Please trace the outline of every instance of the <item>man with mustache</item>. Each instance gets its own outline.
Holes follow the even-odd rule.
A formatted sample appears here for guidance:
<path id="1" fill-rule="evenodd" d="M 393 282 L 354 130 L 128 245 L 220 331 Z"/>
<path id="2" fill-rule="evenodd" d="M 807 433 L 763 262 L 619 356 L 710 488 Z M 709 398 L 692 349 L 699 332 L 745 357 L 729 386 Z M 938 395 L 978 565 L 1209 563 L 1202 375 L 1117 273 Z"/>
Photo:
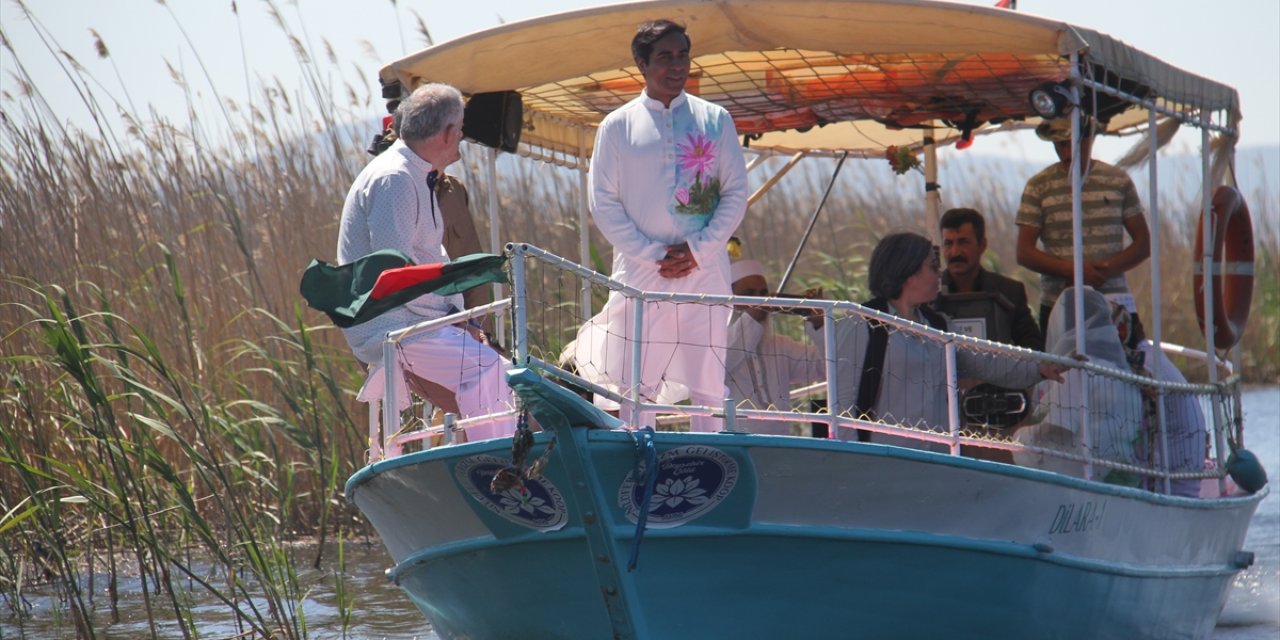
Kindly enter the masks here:
<path id="1" fill-rule="evenodd" d="M 977 211 L 969 208 L 955 208 L 946 212 L 941 219 L 940 225 L 943 241 L 942 252 L 946 265 L 942 278 L 943 291 L 949 294 L 979 292 L 1001 293 L 1012 305 L 1011 316 L 1011 344 L 1035 350 L 1043 350 L 1044 340 L 1038 324 L 1031 314 L 1024 285 L 1019 281 L 988 271 L 982 267 L 981 260 L 987 246 L 984 217 Z"/>

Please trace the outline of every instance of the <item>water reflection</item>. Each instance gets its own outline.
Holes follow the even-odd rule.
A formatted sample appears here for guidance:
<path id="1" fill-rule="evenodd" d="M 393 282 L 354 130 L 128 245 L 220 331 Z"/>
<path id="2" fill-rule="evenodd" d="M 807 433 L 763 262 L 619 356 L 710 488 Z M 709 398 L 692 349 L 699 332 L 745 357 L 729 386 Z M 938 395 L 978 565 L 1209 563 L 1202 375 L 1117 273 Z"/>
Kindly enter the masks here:
<path id="1" fill-rule="evenodd" d="M 377 541 L 347 542 L 344 549 L 346 572 L 340 574 L 337 569 L 337 545 L 326 548 L 321 570 L 309 566 L 315 549 L 298 546 L 298 577 L 303 590 L 307 592 L 300 617 L 306 624 L 306 637 L 319 640 L 382 638 L 389 640 L 434 640 L 438 638 L 420 612 L 399 589 L 386 580 L 383 572 L 392 562 Z M 154 584 L 145 595 L 140 579 L 118 577 L 118 621 L 113 622 L 106 592 L 107 577 L 99 574 L 85 588 L 93 587 L 93 623 L 99 637 L 109 640 L 133 640 L 151 636 L 151 624 L 146 613 L 148 595 L 157 614 L 154 627 L 159 638 L 183 638 L 181 627 L 172 617 L 173 607 L 167 599 L 157 596 Z M 29 638 L 33 640 L 48 640 L 76 637 L 76 630 L 69 609 L 50 588 L 37 587 L 25 591 L 28 615 L 23 622 L 11 617 L 0 618 L 0 638 Z M 237 622 L 226 604 L 211 597 L 195 582 L 184 582 L 192 601 L 186 603 L 202 637 L 218 639 L 259 637 L 248 626 Z M 344 623 L 337 584 L 340 576 L 351 604 L 349 619 Z M 245 608 L 267 606 L 264 602 L 240 603 Z"/>

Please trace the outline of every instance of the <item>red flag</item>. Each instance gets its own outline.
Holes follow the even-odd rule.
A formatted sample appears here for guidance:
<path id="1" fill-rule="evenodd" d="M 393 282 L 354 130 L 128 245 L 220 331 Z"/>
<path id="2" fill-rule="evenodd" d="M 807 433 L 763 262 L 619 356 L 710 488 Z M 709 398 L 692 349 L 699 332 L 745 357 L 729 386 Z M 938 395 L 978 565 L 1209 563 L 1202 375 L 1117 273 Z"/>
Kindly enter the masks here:
<path id="1" fill-rule="evenodd" d="M 994 6 L 997 8 L 1001 8 L 1013 10 L 1016 10 L 1016 0 L 998 0 Z"/>
<path id="2" fill-rule="evenodd" d="M 445 263 L 434 263 L 436 264 L 415 265 L 385 270 L 380 273 L 370 294 L 371 300 L 379 300 L 393 293 L 421 283 L 436 279 L 442 276 L 444 272 Z"/>

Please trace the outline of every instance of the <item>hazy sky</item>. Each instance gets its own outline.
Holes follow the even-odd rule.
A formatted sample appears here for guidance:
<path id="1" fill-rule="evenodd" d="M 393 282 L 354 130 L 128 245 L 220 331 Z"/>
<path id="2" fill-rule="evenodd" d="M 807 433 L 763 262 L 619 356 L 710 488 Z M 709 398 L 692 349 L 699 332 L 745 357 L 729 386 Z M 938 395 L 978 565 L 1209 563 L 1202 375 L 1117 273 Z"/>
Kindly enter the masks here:
<path id="1" fill-rule="evenodd" d="M 18 55 L 0 51 L 0 90 L 15 94 L 14 63 L 23 65 L 60 119 L 86 127 L 87 114 L 49 48 L 65 50 L 99 84 L 93 93 L 118 102 L 131 113 L 146 113 L 151 109 L 184 122 L 185 100 L 166 63 L 185 75 L 199 109 L 217 109 L 211 97 L 216 94 L 243 104 L 250 88 L 257 92 L 262 80 L 277 81 L 290 92 L 304 89 L 300 68 L 283 31 L 270 16 L 268 0 L 38 0 L 27 4 L 35 20 L 29 20 L 14 0 L 0 0 L 0 29 Z M 1196 0 L 1021 0 L 1017 9 L 1098 29 L 1124 40 L 1171 63 L 1237 87 L 1243 104 L 1242 145 L 1280 145 L 1280 3 L 1275 0 L 1224 0 L 1214 3 Z M 602 4 L 592 0 L 279 0 L 273 3 L 295 34 L 321 59 L 328 42 L 340 63 L 320 62 L 321 80 L 341 96 L 338 104 L 347 104 L 347 83 L 361 96 L 377 95 L 376 71 L 384 62 L 425 46 L 413 12 L 421 15 L 436 43 L 505 22 Z M 111 56 L 99 58 L 90 30 L 99 32 Z M 7 112 L 15 107 L 14 99 L 6 95 L 0 104 Z M 381 109 L 379 100 L 371 106 L 371 116 Z"/>

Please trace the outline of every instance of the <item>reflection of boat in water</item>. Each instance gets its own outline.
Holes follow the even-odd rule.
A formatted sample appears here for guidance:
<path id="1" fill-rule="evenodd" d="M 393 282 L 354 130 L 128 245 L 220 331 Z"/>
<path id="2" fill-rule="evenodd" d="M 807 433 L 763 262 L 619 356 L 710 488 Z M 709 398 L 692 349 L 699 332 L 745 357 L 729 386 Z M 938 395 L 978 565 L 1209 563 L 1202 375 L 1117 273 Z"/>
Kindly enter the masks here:
<path id="1" fill-rule="evenodd" d="M 498 302 L 512 330 L 513 384 L 543 431 L 527 442 L 507 438 L 422 449 L 441 429 L 400 433 L 393 410 L 372 417 L 371 464 L 349 479 L 347 495 L 371 519 L 396 564 L 388 571 L 445 637 L 680 638 L 692 637 L 1071 638 L 1207 637 L 1226 598 L 1232 577 L 1252 559 L 1241 547 L 1248 523 L 1266 489 L 1247 494 L 1224 476 L 1228 453 L 1240 444 L 1238 376 L 1209 348 L 1208 381 L 1200 384 L 1160 384 L 1099 362 L 1073 363 L 1075 375 L 1127 390 L 1191 396 L 1209 419 L 1213 464 L 1201 471 L 1165 469 L 1156 458 L 1103 456 L 1088 428 L 1069 424 L 1071 446 L 1030 448 L 1003 433 L 960 423 L 954 372 L 946 389 L 951 424 L 929 428 L 837 415 L 724 407 L 655 406 L 626 391 L 611 397 L 662 414 L 703 414 L 824 423 L 838 436 L 859 429 L 940 445 L 948 453 L 836 439 L 626 429 L 553 379 L 609 394 L 548 361 L 590 309 L 592 297 L 618 284 L 528 245 L 510 244 L 511 302 Z M 697 92 L 730 108 L 755 153 L 881 155 L 888 144 L 925 150 L 925 137 L 942 144 L 968 133 L 1022 128 L 1036 122 L 1026 94 L 1047 82 L 1085 89 L 1108 132 L 1143 130 L 1166 118 L 1179 118 L 1229 140 L 1240 110 L 1233 90 L 1166 65 L 1109 37 L 1065 24 L 998 10 L 931 2 L 753 1 L 670 0 L 600 8 L 505 25 L 428 49 L 387 66 L 381 75 L 392 96 L 428 80 L 452 83 L 470 95 L 517 91 L 523 104 L 520 151 L 582 167 L 598 120 L 642 88 L 624 47 L 637 23 L 660 15 L 687 22 L 694 36 Z M 906 323 L 847 302 L 769 299 L 770 304 L 812 306 L 833 320 L 857 314 L 885 321 L 903 336 L 946 343 L 949 362 L 958 349 L 1021 359 L 1053 357 Z M 973 448 L 1059 459 L 1065 474 L 968 456 Z M 1166 495 L 1170 478 L 1204 478 L 1200 498 Z M 693 304 L 727 303 L 734 299 L 664 294 L 660 298 Z M 1139 479 L 1136 487 L 1102 482 L 1111 470 Z M 834 402 L 838 387 L 830 377 L 817 391 Z"/>

